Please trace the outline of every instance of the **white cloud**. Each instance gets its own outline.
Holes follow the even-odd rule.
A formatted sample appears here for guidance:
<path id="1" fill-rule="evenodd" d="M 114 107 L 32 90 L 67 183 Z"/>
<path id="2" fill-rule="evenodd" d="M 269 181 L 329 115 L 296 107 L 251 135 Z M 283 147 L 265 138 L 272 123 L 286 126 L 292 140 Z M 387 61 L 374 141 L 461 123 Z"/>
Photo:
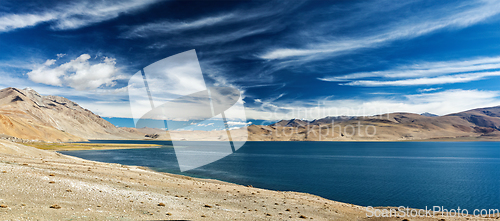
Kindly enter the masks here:
<path id="1" fill-rule="evenodd" d="M 128 38 L 134 38 L 147 37 L 153 35 L 157 35 L 174 32 L 175 31 L 180 31 L 196 29 L 219 24 L 227 22 L 231 19 L 233 20 L 236 18 L 234 14 L 230 13 L 230 14 L 221 15 L 208 17 L 190 21 L 179 21 L 175 22 L 169 21 L 164 21 L 149 23 L 150 24 L 139 25 L 132 28 L 123 35 L 123 37 Z"/>
<path id="2" fill-rule="evenodd" d="M 418 89 L 418 92 L 425 92 L 436 91 L 442 89 L 441 87 L 437 88 L 430 88 Z"/>
<path id="3" fill-rule="evenodd" d="M 174 45 L 191 46 L 209 45 L 212 44 L 225 43 L 235 41 L 247 37 L 267 33 L 272 33 L 277 32 L 283 29 L 284 25 L 274 22 L 267 24 L 261 24 L 247 27 L 243 26 L 241 28 L 234 30 L 224 31 L 212 34 L 204 35 L 197 35 L 193 37 L 187 37 L 177 38 L 163 42 L 158 42 L 151 45 L 147 48 L 159 49 Z"/>
<path id="4" fill-rule="evenodd" d="M 247 122 L 231 121 L 227 121 L 228 126 L 246 126 L 251 124 L 251 122 Z"/>
<path id="5" fill-rule="evenodd" d="M 423 77 L 428 77 L 456 73 L 461 73 L 483 71 L 500 69 L 500 57 L 484 57 L 480 58 L 477 58 L 465 60 L 440 61 L 430 62 L 422 62 L 409 65 L 401 65 L 389 70 L 381 71 L 364 72 L 349 74 L 348 75 L 320 78 L 320 80 L 327 81 L 346 81 L 371 77 L 398 78 Z"/>
<path id="6" fill-rule="evenodd" d="M 484 79 L 488 77 L 496 76 L 500 76 L 499 70 L 494 72 L 483 72 L 462 74 L 450 75 L 441 76 L 432 78 L 420 78 L 399 80 L 389 81 L 367 80 L 351 81 L 353 82 L 344 83 L 340 85 L 361 86 L 403 86 L 426 85 L 448 84 L 457 83 L 461 83 L 480 80 Z"/>
<path id="7" fill-rule="evenodd" d="M 96 1 L 98 2 L 81 1 L 65 4 L 60 4 L 52 9 L 41 12 L 36 12 L 13 14 L 7 14 L 0 17 L 0 32 L 5 32 L 20 28 L 30 27 L 47 22 L 52 22 L 51 28 L 59 30 L 75 29 L 118 17 L 122 13 L 126 13 L 143 8 L 157 1 L 158 0 L 129 0 L 127 1 Z"/>
<path id="8" fill-rule="evenodd" d="M 324 81 L 343 82 L 341 85 L 360 86 L 401 86 L 424 85 L 433 85 L 444 84 L 461 83 L 486 79 L 489 77 L 500 76 L 500 57 L 484 57 L 465 60 L 461 60 L 426 62 L 422 62 L 409 65 L 401 65 L 389 70 L 354 73 L 341 76 L 326 77 L 317 79 Z M 381 78 L 378 80 L 361 80 L 368 78 L 375 78 L 373 77 Z"/>
<path id="9" fill-rule="evenodd" d="M 40 23 L 50 21 L 56 19 L 57 15 L 50 13 L 44 13 L 42 14 L 20 14 L 22 15 L 15 14 L 7 15 L 0 17 L 0 32 L 3 32 L 13 30 L 13 29 L 29 27 L 34 26 Z"/>
<path id="10" fill-rule="evenodd" d="M 263 19 L 278 15 L 285 13 L 291 13 L 293 10 L 301 5 L 303 1 L 295 1 L 292 5 L 284 2 L 262 2 L 259 7 L 253 8 L 239 9 L 232 11 L 195 19 L 187 20 L 169 20 L 157 21 L 145 24 L 137 25 L 132 27 L 121 36 L 125 38 L 139 38 L 166 34 L 174 32 L 178 33 L 182 31 L 195 30 L 199 30 L 206 27 L 211 27 L 219 25 L 224 25 L 256 20 L 259 19 Z M 247 36 L 246 32 L 251 33 L 259 33 L 269 28 L 263 28 L 260 26 L 266 26 L 267 21 L 265 22 L 259 22 L 259 26 L 251 27 L 246 27 L 246 25 L 242 25 L 241 31 L 235 31 L 238 35 Z M 234 40 L 236 34 L 232 34 L 232 40 Z M 273 19 L 270 21 L 274 22 L 277 20 Z M 206 40 L 209 42 L 214 40 Z M 226 33 L 223 35 L 230 35 Z"/>
<path id="11" fill-rule="evenodd" d="M 429 112 L 442 115 L 464 111 L 480 107 L 488 107 L 500 105 L 500 91 L 462 90 L 446 90 L 446 91 L 431 93 L 423 93 L 391 98 L 376 98 L 368 100 L 356 99 L 346 99 L 328 100 L 323 102 L 311 101 L 275 102 L 271 105 L 265 107 L 253 108 L 248 108 L 246 111 L 248 119 L 279 120 L 284 119 L 305 119 L 310 120 L 322 118 L 328 116 L 368 116 L 389 113 L 399 112 L 420 113 Z"/>
<path id="12" fill-rule="evenodd" d="M 91 90 L 96 89 L 102 86 L 114 86 L 117 79 L 121 79 L 122 77 L 118 75 L 120 69 L 115 66 L 117 61 L 113 58 L 104 57 L 103 61 L 92 64 L 90 61 L 91 56 L 87 54 L 83 54 L 75 59 L 57 66 L 55 64 L 57 60 L 51 59 L 47 60 L 44 64 L 38 65 L 31 71 L 26 73 L 31 81 L 38 83 L 55 86 L 68 86 L 80 90 Z"/>
<path id="13" fill-rule="evenodd" d="M 396 40 L 418 37 L 435 31 L 447 28 L 464 28 L 478 23 L 500 13 L 500 2 L 496 1 L 483 1 L 479 0 L 474 2 L 475 4 L 468 3 L 458 4 L 453 8 L 447 7 L 421 14 L 411 19 L 403 20 L 395 24 L 391 24 L 386 28 L 367 36 L 358 36 L 350 38 L 343 38 L 343 39 L 320 36 L 319 43 L 311 43 L 302 48 L 276 48 L 258 56 L 264 60 L 284 59 L 294 57 L 309 57 L 306 59 L 323 59 L 325 58 L 317 55 L 329 55 L 366 48 L 371 48 L 380 46 Z"/>

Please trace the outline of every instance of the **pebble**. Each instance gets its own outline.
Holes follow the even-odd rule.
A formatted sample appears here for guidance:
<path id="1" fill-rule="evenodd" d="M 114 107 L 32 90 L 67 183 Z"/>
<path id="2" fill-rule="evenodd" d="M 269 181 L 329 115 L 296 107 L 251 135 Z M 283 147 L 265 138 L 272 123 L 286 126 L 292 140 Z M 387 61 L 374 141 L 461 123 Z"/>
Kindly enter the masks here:
<path id="1" fill-rule="evenodd" d="M 163 206 L 164 208 L 165 204 L 163 203 L 159 203 L 158 206 Z"/>
<path id="2" fill-rule="evenodd" d="M 7 208 L 9 206 L 2 204 L 1 203 L 0 208 Z"/>
<path id="3" fill-rule="evenodd" d="M 56 204 L 52 205 L 51 204 L 50 208 L 55 209 L 61 209 L 62 207 Z"/>

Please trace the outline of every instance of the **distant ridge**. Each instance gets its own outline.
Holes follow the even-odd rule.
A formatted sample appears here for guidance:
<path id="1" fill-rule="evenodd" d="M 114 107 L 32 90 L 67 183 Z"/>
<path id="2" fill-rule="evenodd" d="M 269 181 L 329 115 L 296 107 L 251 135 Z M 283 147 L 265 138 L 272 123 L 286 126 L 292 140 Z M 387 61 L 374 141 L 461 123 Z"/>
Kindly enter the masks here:
<path id="1" fill-rule="evenodd" d="M 436 117 L 440 115 L 438 115 L 427 112 L 426 112 L 419 115 L 430 117 Z"/>
<path id="2" fill-rule="evenodd" d="M 248 127 L 249 135 L 249 140 L 290 141 L 386 141 L 411 140 L 500 140 L 500 106 L 495 107 L 482 108 L 441 116 L 428 113 L 421 114 L 403 113 L 392 113 L 373 116 L 355 117 L 328 117 L 311 121 L 298 121 L 305 124 L 299 124 L 296 119 L 288 121 L 284 120 L 272 125 L 267 126 L 259 125 L 252 125 Z M 367 136 L 367 131 L 372 133 L 375 132 L 372 136 Z"/>
<path id="3" fill-rule="evenodd" d="M 290 127 L 295 127 L 304 126 L 308 124 L 309 122 L 305 120 L 295 119 L 291 119 L 293 120 L 282 120 L 278 122 L 271 125 L 272 126 Z"/>

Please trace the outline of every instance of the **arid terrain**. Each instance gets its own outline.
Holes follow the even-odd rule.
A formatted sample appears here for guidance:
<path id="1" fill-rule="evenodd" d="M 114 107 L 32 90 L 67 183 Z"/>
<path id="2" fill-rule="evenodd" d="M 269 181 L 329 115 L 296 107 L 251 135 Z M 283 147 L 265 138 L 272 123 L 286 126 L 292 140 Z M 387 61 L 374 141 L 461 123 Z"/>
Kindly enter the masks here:
<path id="1" fill-rule="evenodd" d="M 8 141 L 0 141 L 0 220 L 7 220 L 404 220 L 403 217 L 381 218 L 366 218 L 366 208 L 350 204 L 332 201 L 313 195 L 302 193 L 273 191 L 227 183 L 214 180 L 199 179 L 151 171 L 145 168 L 89 161 L 63 155 L 52 151 L 42 150 Z M 409 220 L 490 220 L 494 218 L 452 218 L 436 216 L 431 218 L 409 218 Z"/>
<path id="2" fill-rule="evenodd" d="M 447 140 L 463 141 L 492 140 L 500 141 L 500 106 L 495 107 L 483 108 L 442 116 L 437 116 L 427 113 L 421 115 L 410 113 L 392 113 L 374 116 L 352 117 L 328 117 L 311 121 L 295 119 L 281 121 L 271 125 L 252 125 L 231 131 L 232 139 L 237 141 L 392 141 Z M 31 89 L 6 88 L 0 91 L 0 138 L 19 142 L 42 141 L 56 142 L 77 141 L 83 141 L 89 139 L 147 139 L 170 140 L 170 132 L 185 140 L 199 140 L 208 141 L 227 139 L 226 131 L 167 131 L 151 128 L 118 128 L 94 113 L 65 98 L 56 96 L 43 96 Z"/>
<path id="3" fill-rule="evenodd" d="M 404 217 L 378 218 L 369 218 L 364 207 L 329 200 L 305 193 L 272 191 L 211 180 L 193 178 L 151 171 L 146 168 L 89 161 L 59 154 L 53 150 L 108 149 L 156 147 L 152 145 L 102 144 L 79 144 L 61 143 L 56 141 L 79 141 L 89 139 L 168 139 L 169 135 L 164 131 L 151 128 L 117 128 L 97 115 L 62 97 L 42 96 L 30 89 L 7 88 L 0 91 L 0 134 L 4 134 L 0 140 L 0 219 L 5 220 L 307 220 L 404 220 Z M 370 117 L 328 118 L 312 121 L 293 120 L 283 121 L 267 126 L 254 125 L 233 131 L 233 140 L 242 140 L 249 131 L 249 140 L 274 140 L 278 141 L 295 140 L 424 140 L 435 139 L 498 140 L 499 107 L 469 111 L 440 117 L 401 113 Z M 214 140 L 222 131 L 172 131 L 190 140 Z M 365 138 L 356 127 L 342 130 L 350 125 L 358 125 L 372 125 L 377 131 L 373 137 Z M 474 217 L 461 218 L 434 217 L 430 218 L 407 218 L 411 220 L 479 220 Z M 323 131 L 334 128 L 329 134 Z"/>

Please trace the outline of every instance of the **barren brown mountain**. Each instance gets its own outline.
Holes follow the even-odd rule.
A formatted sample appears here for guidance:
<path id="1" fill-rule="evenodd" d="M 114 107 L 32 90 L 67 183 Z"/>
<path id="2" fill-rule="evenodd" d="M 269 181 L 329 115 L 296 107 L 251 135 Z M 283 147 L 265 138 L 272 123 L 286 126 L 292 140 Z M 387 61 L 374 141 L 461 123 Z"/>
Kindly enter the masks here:
<path id="1" fill-rule="evenodd" d="M 405 140 L 500 140 L 500 107 L 493 107 L 489 108 L 483 108 L 442 116 L 425 116 L 409 113 L 395 113 L 366 117 L 351 117 L 335 118 L 329 117 L 309 122 L 305 125 L 292 127 L 282 125 L 290 125 L 285 121 L 281 121 L 277 124 L 266 126 L 259 126 L 253 125 L 248 127 L 249 135 L 250 140 L 275 140 L 280 141 L 293 140 L 300 141 L 304 140 L 311 141 L 382 141 Z"/>
<path id="2" fill-rule="evenodd" d="M 232 131 L 234 140 L 247 140 L 246 134 L 248 130 L 248 140 L 253 141 L 384 141 L 407 140 L 500 140 L 500 106 L 496 107 L 482 108 L 443 116 L 423 115 L 408 113 L 395 113 L 366 117 L 328 117 L 311 121 L 307 121 L 298 119 L 284 120 L 270 126 L 254 125 Z M 148 128 L 118 128 L 94 113 L 65 98 L 56 96 L 42 96 L 32 89 L 25 89 L 7 88 L 0 91 L 0 137 L 15 139 L 53 141 L 77 141 L 89 139 L 156 139 L 167 140 L 171 138 L 167 132 L 158 129 Z M 222 140 L 227 139 L 224 131 L 171 131 L 184 140 Z"/>
<path id="3" fill-rule="evenodd" d="M 244 135 L 248 130 L 248 140 L 253 141 L 396 141 L 419 140 L 453 140 L 458 141 L 491 140 L 500 140 L 500 107 L 491 107 L 472 110 L 444 116 L 427 116 L 409 113 L 395 113 L 366 117 L 330 117 L 309 121 L 295 119 L 289 120 L 283 120 L 271 125 L 253 125 L 232 131 L 234 141 L 242 141 L 246 139 Z M 173 131 L 169 133 L 177 133 L 176 137 L 182 137 L 186 140 L 198 141 L 203 140 L 226 140 L 225 131 Z M 159 134 L 158 139 L 169 139 L 168 133 L 157 129 L 147 128 L 138 129 L 122 128 L 143 135 Z"/>
<path id="4" fill-rule="evenodd" d="M 13 137 L 28 140 L 59 141 L 76 141 L 88 139 L 112 139 L 135 138 L 140 137 L 121 130 L 99 116 L 71 101 L 65 98 L 56 96 L 42 96 L 32 89 L 25 89 L 7 88 L 0 91 L 0 133 L 4 137 Z"/>

